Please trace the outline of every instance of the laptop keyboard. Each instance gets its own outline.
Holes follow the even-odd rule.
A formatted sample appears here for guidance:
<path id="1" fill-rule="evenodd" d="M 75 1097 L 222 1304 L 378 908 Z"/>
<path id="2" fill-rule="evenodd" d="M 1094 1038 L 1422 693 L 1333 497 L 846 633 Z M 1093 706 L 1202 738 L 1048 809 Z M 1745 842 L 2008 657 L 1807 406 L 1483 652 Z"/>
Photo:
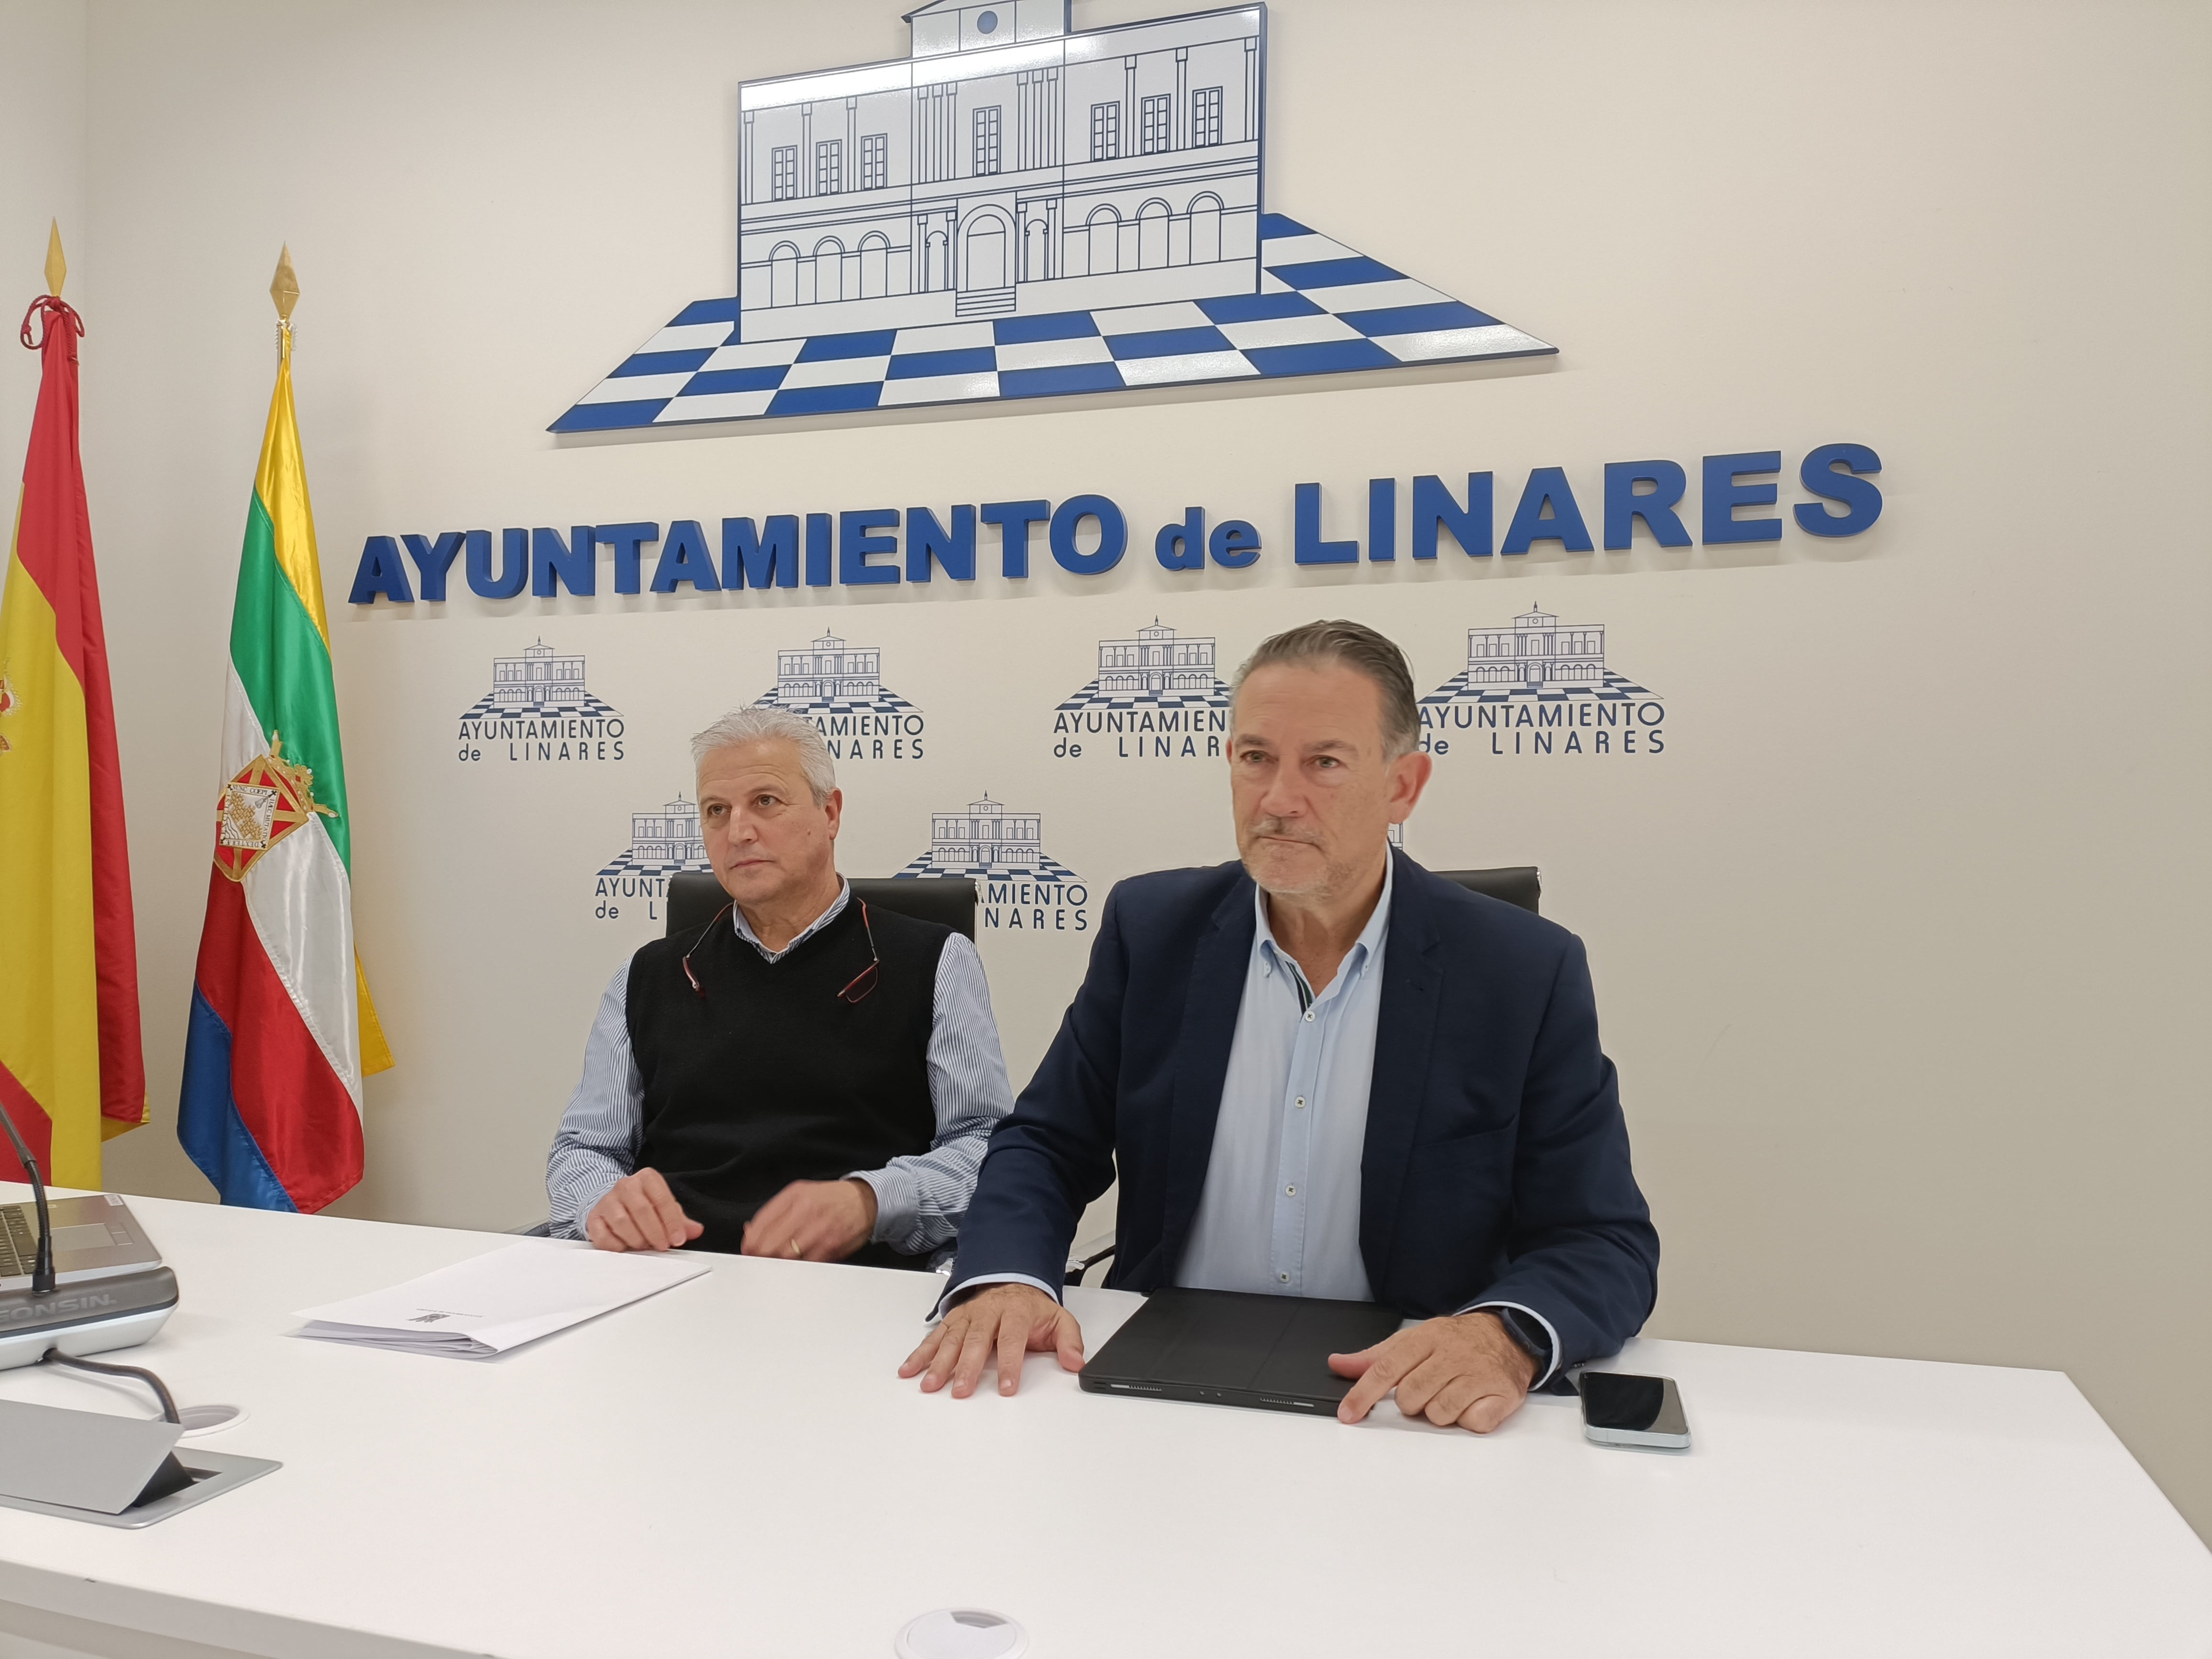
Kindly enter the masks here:
<path id="1" fill-rule="evenodd" d="M 22 1205 L 0 1205 L 0 1278 L 27 1276 L 32 1273 L 36 1252 L 36 1231 L 26 1219 Z"/>

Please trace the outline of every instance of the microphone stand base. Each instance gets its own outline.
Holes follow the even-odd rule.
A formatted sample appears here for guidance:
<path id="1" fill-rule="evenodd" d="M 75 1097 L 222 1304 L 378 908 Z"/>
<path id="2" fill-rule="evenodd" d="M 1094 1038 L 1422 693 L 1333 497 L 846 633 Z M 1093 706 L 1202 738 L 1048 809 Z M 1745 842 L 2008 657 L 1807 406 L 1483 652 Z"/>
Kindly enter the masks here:
<path id="1" fill-rule="evenodd" d="M 42 1297 L 21 1288 L 0 1291 L 0 1370 L 37 1363 L 49 1348 L 58 1346 L 67 1355 L 83 1357 L 143 1343 L 158 1332 L 178 1303 L 178 1288 L 173 1273 L 163 1265 L 119 1274 L 64 1284 Z"/>

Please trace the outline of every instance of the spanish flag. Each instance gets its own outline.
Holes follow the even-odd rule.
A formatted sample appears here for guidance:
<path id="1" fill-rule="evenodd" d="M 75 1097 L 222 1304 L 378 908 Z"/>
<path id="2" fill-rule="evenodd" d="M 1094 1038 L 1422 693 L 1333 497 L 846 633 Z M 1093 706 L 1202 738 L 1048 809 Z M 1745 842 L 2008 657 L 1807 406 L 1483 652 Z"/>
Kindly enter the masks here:
<path id="1" fill-rule="evenodd" d="M 289 313 L 298 294 L 287 252 L 272 289 L 280 312 L 280 363 L 248 513 L 234 612 L 208 899 L 189 1023 L 179 1122 L 179 1142 L 228 1204 L 305 1212 L 319 1210 L 355 1186 L 362 1173 L 362 1079 L 392 1064 L 356 954 L 350 907 L 351 823 L 321 579 L 293 396 Z"/>
<path id="2" fill-rule="evenodd" d="M 42 371 L 0 611 L 0 1097 L 51 1180 L 71 1187 L 100 1188 L 102 1140 L 146 1121 L 131 895 L 112 703 L 79 448 L 79 315 L 59 298 L 64 271 L 57 230 L 49 243 L 48 295 L 33 302 L 20 331 L 23 346 L 42 352 Z M 0 1142 L 0 1177 L 19 1175 L 14 1155 Z"/>

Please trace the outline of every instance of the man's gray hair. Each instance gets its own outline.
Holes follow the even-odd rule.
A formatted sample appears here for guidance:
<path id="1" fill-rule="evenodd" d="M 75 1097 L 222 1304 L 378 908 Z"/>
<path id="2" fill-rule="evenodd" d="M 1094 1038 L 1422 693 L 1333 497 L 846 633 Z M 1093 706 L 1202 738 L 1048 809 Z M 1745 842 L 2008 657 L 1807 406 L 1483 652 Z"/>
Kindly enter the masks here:
<path id="1" fill-rule="evenodd" d="M 802 769 L 817 807 L 823 806 L 837 787 L 833 760 L 822 733 L 812 722 L 789 710 L 757 703 L 734 709 L 693 737 L 691 745 L 696 768 L 710 754 L 723 748 L 765 741 L 789 741 L 797 748 Z"/>
<path id="2" fill-rule="evenodd" d="M 1255 669 L 1273 665 L 1310 666 L 1334 664 L 1355 670 L 1374 681 L 1381 695 L 1384 758 L 1393 761 L 1419 746 L 1419 718 L 1411 673 L 1403 653 L 1391 640 L 1367 626 L 1349 620 L 1322 620 L 1287 630 L 1264 640 L 1238 670 L 1231 689 L 1231 704 L 1247 678 Z"/>

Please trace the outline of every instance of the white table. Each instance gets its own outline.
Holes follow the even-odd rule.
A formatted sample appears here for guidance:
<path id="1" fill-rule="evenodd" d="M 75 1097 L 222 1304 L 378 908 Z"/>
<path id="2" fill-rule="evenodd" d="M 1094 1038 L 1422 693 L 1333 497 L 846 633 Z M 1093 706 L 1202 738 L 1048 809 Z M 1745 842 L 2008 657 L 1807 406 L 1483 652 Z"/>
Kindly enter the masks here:
<path id="1" fill-rule="evenodd" d="M 489 1235 L 132 1200 L 182 1282 L 183 1304 L 157 1340 L 124 1355 L 161 1371 L 182 1402 L 240 1402 L 251 1417 L 195 1444 L 283 1460 L 282 1470 L 141 1533 L 0 1511 L 0 1653 L 183 1656 L 216 1650 L 323 1659 L 459 1653 L 566 1659 L 745 1655 L 877 1659 L 905 1619 L 948 1603 L 999 1608 L 1030 1627 L 1036 1659 L 1301 1655 L 1972 1656 L 2204 1656 L 2212 1652 L 2212 1558 L 2063 1374 L 1639 1340 L 1612 1363 L 1680 1380 L 1697 1442 L 1687 1455 L 1604 1450 L 1584 1442 L 1574 1401 L 1540 1396 L 1488 1438 L 1407 1425 L 1386 1407 L 1373 1426 L 1081 1393 L 1048 1356 L 1032 1356 L 1018 1398 L 926 1396 L 896 1377 L 933 1279 L 866 1269 L 718 1257 L 711 1275 L 489 1364 L 363 1351 L 290 1338 L 289 1310 L 376 1287 L 510 1242 Z M 50 1370 L 0 1372 L 0 1397 L 146 1413 L 139 1391 Z M 1094 1352 L 1138 1298 L 1085 1291 L 1071 1295 Z"/>

